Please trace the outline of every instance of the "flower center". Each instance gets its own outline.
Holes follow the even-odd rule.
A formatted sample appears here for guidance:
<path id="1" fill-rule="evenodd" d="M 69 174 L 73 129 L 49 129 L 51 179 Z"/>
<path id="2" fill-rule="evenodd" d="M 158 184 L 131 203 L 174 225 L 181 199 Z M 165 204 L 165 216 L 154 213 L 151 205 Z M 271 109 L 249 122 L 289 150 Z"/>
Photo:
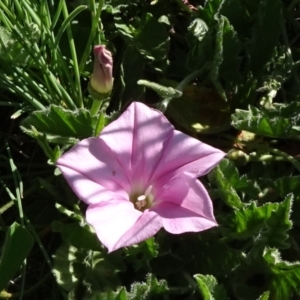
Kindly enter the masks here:
<path id="1" fill-rule="evenodd" d="M 152 188 L 154 186 L 150 185 L 145 191 L 143 194 L 139 192 L 133 192 L 130 196 L 130 201 L 134 204 L 135 208 L 141 211 L 143 211 L 151 207 L 153 202 L 153 195 L 151 194 Z"/>

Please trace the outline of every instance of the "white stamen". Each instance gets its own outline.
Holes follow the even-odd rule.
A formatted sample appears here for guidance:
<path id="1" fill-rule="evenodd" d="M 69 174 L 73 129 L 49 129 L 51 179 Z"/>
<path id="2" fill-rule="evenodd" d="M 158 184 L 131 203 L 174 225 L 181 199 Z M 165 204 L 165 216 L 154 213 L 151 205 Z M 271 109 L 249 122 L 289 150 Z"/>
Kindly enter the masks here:
<path id="1" fill-rule="evenodd" d="M 144 201 L 146 199 L 147 195 L 142 195 L 138 197 L 137 196 L 137 201 Z"/>

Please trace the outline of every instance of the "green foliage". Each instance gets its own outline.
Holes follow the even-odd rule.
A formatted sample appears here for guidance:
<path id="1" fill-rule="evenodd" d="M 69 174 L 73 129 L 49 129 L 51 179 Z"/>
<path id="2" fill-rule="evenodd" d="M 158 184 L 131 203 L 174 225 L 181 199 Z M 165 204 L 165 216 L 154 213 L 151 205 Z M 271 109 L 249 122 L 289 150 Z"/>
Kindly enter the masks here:
<path id="1" fill-rule="evenodd" d="M 249 110 L 243 110 L 237 109 L 235 113 L 232 116 L 232 125 L 236 128 L 240 130 L 244 130 L 252 132 L 261 135 L 274 138 L 280 138 L 299 139 L 299 113 L 300 107 L 299 102 L 295 102 L 287 105 L 283 104 L 274 104 L 273 107 L 267 108 L 263 108 L 259 109 L 253 106 L 249 106 Z"/>
<path id="2" fill-rule="evenodd" d="M 60 232 L 62 235 L 63 240 L 69 243 L 73 246 L 77 248 L 89 249 L 95 251 L 99 251 L 100 249 L 100 244 L 94 233 L 91 232 L 89 227 L 87 225 L 83 226 L 81 226 L 77 223 L 64 224 L 58 221 L 54 221 L 52 224 L 52 230 L 55 232 Z"/>
<path id="3" fill-rule="evenodd" d="M 149 1 L 140 0 L 74 1 L 1 0 L 0 5 L 0 121 L 0 221 L 1 237 L 6 236 L 0 263 L 0 298 L 96 300 L 167 299 L 207 299 L 282 300 L 299 298 L 300 275 L 299 270 L 300 187 L 299 182 L 300 83 L 299 74 L 299 3 L 295 1 L 265 0 Z M 213 200 L 214 213 L 219 226 L 203 232 L 171 235 L 162 229 L 156 236 L 131 247 L 108 253 L 84 220 L 85 204 L 81 204 L 52 165 L 68 147 L 81 139 L 97 135 L 133 100 L 143 101 L 151 107 L 166 108 L 166 115 L 175 128 L 230 153 L 207 177 L 200 178 Z M 89 92 L 89 80 L 93 66 L 93 45 L 104 44 L 112 52 L 114 85 L 111 95 L 102 103 L 94 101 L 98 96 Z M 23 218 L 30 232 L 13 222 Z M 27 266 L 15 277 L 25 258 Z M 32 236 L 39 247 L 32 248 Z M 50 162 L 39 149 L 36 144 L 43 149 Z"/>
<path id="4" fill-rule="evenodd" d="M 232 87 L 234 83 L 239 80 L 239 75 L 238 71 L 240 63 L 239 54 L 241 47 L 235 30 L 226 17 L 216 14 L 212 20 L 210 26 L 200 18 L 194 19 L 189 28 L 189 34 L 188 39 L 191 49 L 189 56 L 188 66 L 193 70 L 204 68 L 209 70 L 209 77 L 214 83 L 219 93 L 225 100 L 227 99 L 224 91 L 219 82 L 220 78 L 221 78 Z"/>
<path id="5" fill-rule="evenodd" d="M 24 228 L 15 222 L 9 228 L 7 232 L 0 260 L 0 291 L 4 289 L 10 279 L 15 275 L 22 265 L 22 264 L 27 257 L 33 246 L 34 242 L 33 238 L 29 231 Z"/>
<path id="6" fill-rule="evenodd" d="M 167 282 L 164 280 L 157 280 L 154 275 L 151 274 L 147 274 L 146 278 L 146 282 L 142 283 L 136 283 L 132 284 L 131 289 L 129 295 L 129 299 L 135 300 L 144 299 L 151 299 L 159 297 L 164 295 L 168 290 Z"/>
<path id="7" fill-rule="evenodd" d="M 121 290 L 117 292 L 108 291 L 103 293 L 95 294 L 90 297 L 86 298 L 86 300 L 142 300 L 159 299 L 163 299 L 162 297 L 167 294 L 168 290 L 167 284 L 165 280 L 157 280 L 153 274 L 146 274 L 146 282 L 141 282 L 143 283 L 137 282 L 132 284 L 129 292 L 127 292 L 125 288 L 121 288 Z"/>
<path id="8" fill-rule="evenodd" d="M 282 23 L 282 1 L 278 0 L 268 0 L 260 2 L 259 8 L 253 28 L 253 35 L 250 44 L 251 70 L 256 77 L 262 70 L 270 59 L 274 51 L 277 44 L 281 29 Z"/>
<path id="9" fill-rule="evenodd" d="M 282 203 L 267 203 L 259 207 L 254 201 L 250 205 L 235 212 L 232 221 L 231 227 L 236 232 L 233 234 L 235 238 L 244 239 L 252 237 L 257 237 L 257 242 L 260 244 L 269 245 L 272 247 L 285 248 L 289 247 L 287 231 L 291 229 L 292 223 L 290 220 L 291 207 L 292 203 L 292 195 L 288 195 Z"/>
<path id="10" fill-rule="evenodd" d="M 27 24 L 27 26 L 19 30 L 15 27 L 10 31 L 4 27 L 0 27 L 0 59 L 2 59 L 9 63 L 19 64 L 24 65 L 29 62 L 30 55 L 27 50 L 20 41 L 20 39 L 26 43 L 28 48 L 30 45 L 30 43 L 34 43 L 38 41 L 40 37 L 39 29 L 37 25 L 33 23 Z"/>
<path id="11" fill-rule="evenodd" d="M 292 296 L 299 297 L 300 268 L 300 262 L 291 263 L 283 260 L 280 257 L 279 251 L 276 249 L 269 248 L 264 251 L 263 258 L 270 272 L 269 286 L 270 294 L 270 299 L 274 298 L 279 300 L 292 299 Z"/>
<path id="12" fill-rule="evenodd" d="M 204 300 L 229 300 L 229 298 L 227 297 L 225 289 L 223 285 L 219 285 L 215 277 L 211 275 L 207 275 L 196 274 L 194 277 L 197 283 L 201 295 L 203 299 Z"/>
<path id="13" fill-rule="evenodd" d="M 59 285 L 65 290 L 69 292 L 75 291 L 81 289 L 83 293 L 92 294 L 104 290 L 104 286 L 107 289 L 115 289 L 120 283 L 116 274 L 124 270 L 124 264 L 120 257 L 120 253 L 117 252 L 111 255 L 107 255 L 104 251 L 93 251 L 89 249 L 75 247 L 65 241 L 56 252 L 54 256 L 53 271 Z"/>
<path id="14" fill-rule="evenodd" d="M 98 120 L 101 116 L 92 117 L 88 111 L 84 109 L 79 109 L 74 112 L 52 104 L 47 110 L 33 112 L 31 115 L 24 120 L 21 127 L 23 131 L 33 137 L 42 136 L 45 134 L 48 141 L 56 143 L 68 143 L 72 144 L 79 139 L 87 138 L 94 135 L 95 128 Z"/>
<path id="15" fill-rule="evenodd" d="M 268 291 L 264 293 L 256 300 L 269 300 L 269 298 L 270 292 Z"/>
<path id="16" fill-rule="evenodd" d="M 233 163 L 226 159 L 224 159 L 215 169 L 212 173 L 211 178 L 217 185 L 221 196 L 224 202 L 229 206 L 235 209 L 242 208 L 243 206 L 242 202 L 237 192 L 236 193 L 236 188 L 243 187 L 247 187 L 248 184 L 245 177 L 240 181 L 239 176 L 237 169 L 234 167 Z"/>
<path id="17" fill-rule="evenodd" d="M 160 61 L 166 59 L 167 52 L 169 49 L 169 38 L 163 24 L 161 24 L 151 13 L 146 13 L 141 19 L 138 27 L 131 26 L 126 24 L 119 15 L 115 15 L 115 25 L 118 31 L 128 44 L 134 46 L 139 52 L 142 55 L 146 58 L 151 61 Z"/>

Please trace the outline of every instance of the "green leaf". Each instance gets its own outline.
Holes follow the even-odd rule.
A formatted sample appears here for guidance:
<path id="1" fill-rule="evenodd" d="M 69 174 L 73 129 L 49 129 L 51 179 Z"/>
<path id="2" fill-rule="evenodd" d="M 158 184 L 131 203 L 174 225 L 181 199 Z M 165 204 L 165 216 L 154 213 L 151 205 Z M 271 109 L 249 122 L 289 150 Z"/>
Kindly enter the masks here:
<path id="1" fill-rule="evenodd" d="M 264 1 L 260 1 L 260 5 L 259 10 L 256 17 L 256 21 L 253 28 L 253 36 L 251 42 L 250 48 L 251 68 L 254 75 L 256 76 L 261 73 L 266 64 L 270 59 L 274 51 L 280 35 L 282 22 L 282 0 L 266 0 Z"/>
<path id="2" fill-rule="evenodd" d="M 32 47 L 32 44 L 36 42 L 40 38 L 40 33 L 39 29 L 37 25 L 33 23 L 29 24 L 25 22 L 22 28 L 13 27 L 12 33 L 3 27 L 0 27 L 0 57 L 8 62 L 12 62 L 15 64 L 19 64 L 23 65 L 27 63 L 30 56 L 24 47 L 24 43 L 28 47 Z"/>
<path id="3" fill-rule="evenodd" d="M 88 253 L 86 249 L 79 249 L 67 243 L 63 243 L 58 249 L 55 254 L 53 258 L 53 272 L 56 278 L 57 283 L 64 289 L 67 291 L 71 291 L 75 289 L 75 288 L 86 271 L 85 270 L 86 266 L 83 263 Z"/>
<path id="4" fill-rule="evenodd" d="M 99 116 L 91 117 L 90 112 L 82 108 L 75 111 L 68 110 L 56 105 L 52 105 L 46 110 L 36 111 L 23 121 L 21 128 L 23 131 L 33 137 L 41 136 L 46 133 L 47 140 L 64 143 L 74 143 L 77 139 L 81 139 L 93 136 L 93 135 Z"/>
<path id="5" fill-rule="evenodd" d="M 266 292 L 265 292 L 256 300 L 269 300 L 269 298 L 270 292 L 268 291 Z"/>
<path id="6" fill-rule="evenodd" d="M 123 287 L 116 297 L 115 300 L 125 300 L 129 299 L 127 297 L 126 289 L 124 288 Z"/>
<path id="7" fill-rule="evenodd" d="M 199 18 L 194 20 L 188 28 L 187 40 L 190 47 L 190 50 L 188 54 L 187 63 L 188 68 L 192 70 L 198 70 L 202 68 L 206 63 L 208 66 L 212 63 L 214 56 L 215 50 L 214 46 L 215 38 L 215 31 L 217 26 L 218 28 L 218 24 L 216 20 L 214 25 L 209 27 L 203 20 Z"/>
<path id="8" fill-rule="evenodd" d="M 300 181 L 300 176 L 293 176 L 289 177 L 286 177 L 280 178 L 275 181 L 273 185 L 273 187 L 279 194 L 282 198 L 286 196 L 287 194 L 291 193 L 293 194 L 295 199 L 294 200 L 293 205 L 292 218 L 294 225 L 294 227 L 300 226 L 300 221 L 299 217 L 300 213 L 300 187 L 299 183 Z"/>
<path id="9" fill-rule="evenodd" d="M 156 298 L 164 295 L 168 292 L 168 288 L 167 283 L 165 280 L 160 280 L 158 281 L 153 274 L 147 274 L 145 283 L 134 283 L 131 285 L 131 289 L 129 295 L 129 299 L 131 300 L 152 299 L 158 299 Z"/>
<path id="10" fill-rule="evenodd" d="M 197 12 L 200 18 L 204 20 L 207 24 L 212 25 L 209 23 L 214 21 L 214 18 L 219 11 L 219 10 L 222 5 L 223 0 L 207 0 L 209 1 L 205 1 L 205 3 L 204 8 L 199 8 L 198 12 Z"/>
<path id="11" fill-rule="evenodd" d="M 82 248 L 90 250 L 98 251 L 101 249 L 101 245 L 99 241 L 94 233 L 90 231 L 90 229 L 87 225 L 83 226 L 79 226 L 81 225 L 77 223 L 74 223 L 64 224 L 58 221 L 54 221 L 51 226 L 54 233 L 55 232 L 60 232 L 64 241 L 77 248 Z"/>
<path id="12" fill-rule="evenodd" d="M 127 293 L 125 288 L 120 288 L 119 291 L 115 292 L 110 290 L 108 290 L 104 292 L 93 292 L 93 294 L 91 295 L 87 295 L 85 298 L 85 300 L 129 300 L 127 296 Z"/>
<path id="13" fill-rule="evenodd" d="M 144 73 L 145 65 L 145 59 L 134 46 L 128 46 L 124 53 L 123 59 L 124 81 L 125 85 L 123 94 L 124 102 L 125 103 L 130 99 L 141 99 L 144 92 L 144 87 L 137 84 L 138 80 L 145 77 Z M 133 69 L 132 66 L 136 66 Z"/>
<path id="14" fill-rule="evenodd" d="M 146 265 L 149 265 L 149 262 L 158 255 L 158 245 L 156 242 L 154 237 L 152 237 L 136 245 L 134 245 L 125 249 L 126 257 L 128 261 L 132 262 L 135 272 L 139 271 L 140 269 L 144 269 Z"/>
<path id="15" fill-rule="evenodd" d="M 231 161 L 224 159 L 220 163 L 213 171 L 212 175 L 220 193 L 221 197 L 227 205 L 235 209 L 242 208 L 243 204 L 241 200 L 234 187 L 239 180 L 238 172 Z M 237 184 L 243 184 L 243 181 Z"/>
<path id="16" fill-rule="evenodd" d="M 31 234 L 24 228 L 15 222 L 9 228 L 7 232 L 1 256 L 0 263 L 0 291 L 2 291 L 10 280 L 20 268 L 22 264 L 30 252 L 34 243 L 34 240 Z"/>
<path id="17" fill-rule="evenodd" d="M 150 13 L 146 13 L 141 19 L 138 27 L 136 28 L 130 25 L 126 25 L 127 23 L 122 20 L 120 16 L 115 16 L 115 25 L 117 29 L 122 36 L 129 45 L 133 45 L 144 57 L 151 61 L 161 61 L 166 60 L 167 55 L 169 48 L 170 39 L 167 33 L 163 24 L 162 24 L 154 17 Z"/>
<path id="18" fill-rule="evenodd" d="M 225 289 L 223 285 L 219 285 L 215 277 L 211 275 L 207 275 L 197 274 L 194 277 L 196 281 L 201 295 L 203 299 L 204 300 L 224 300 L 229 299 L 227 296 Z"/>
<path id="19" fill-rule="evenodd" d="M 281 197 L 285 197 L 288 193 L 293 193 L 294 197 L 295 197 L 295 201 L 299 201 L 300 199 L 300 186 L 299 184 L 300 180 L 300 176 L 293 176 L 289 177 L 285 177 L 277 179 L 274 183 L 274 186 L 275 188 L 279 193 Z"/>
<path id="20" fill-rule="evenodd" d="M 241 49 L 241 44 L 237 36 L 237 34 L 234 28 L 224 16 L 223 21 L 222 39 L 223 49 L 222 55 L 223 59 L 220 65 L 219 73 L 223 80 L 227 83 L 231 83 L 231 85 L 235 85 L 239 81 L 240 77 L 239 70 L 238 72 L 240 66 L 241 60 L 239 57 Z"/>
<path id="21" fill-rule="evenodd" d="M 284 300 L 289 299 L 296 299 L 299 297 L 300 275 L 300 262 L 295 262 L 293 263 L 281 260 L 279 252 L 277 249 L 268 248 L 264 250 L 263 258 L 270 273 L 269 283 L 270 299 Z"/>
<path id="22" fill-rule="evenodd" d="M 235 113 L 232 116 L 232 125 L 236 128 L 240 130 L 244 130 L 252 132 L 261 135 L 269 137 L 277 138 L 281 138 L 300 139 L 300 134 L 293 127 L 300 125 L 300 102 L 295 102 L 288 105 L 278 104 L 274 104 L 272 108 L 263 108 L 259 109 L 255 107 L 250 105 L 248 111 L 244 110 L 237 109 Z"/>
<path id="23" fill-rule="evenodd" d="M 189 32 L 187 38 L 191 49 L 188 58 L 188 67 L 193 70 L 201 69 L 205 66 L 220 95 L 226 100 L 226 95 L 219 81 L 220 75 L 224 81 L 232 84 L 239 79 L 238 71 L 240 62 L 239 53 L 241 48 L 235 30 L 230 24 L 227 18 L 223 16 L 216 15 L 209 27 L 207 25 L 202 19 L 198 18 L 192 21 L 190 26 L 188 28 Z"/>
<path id="24" fill-rule="evenodd" d="M 234 217 L 232 221 L 231 227 L 234 232 L 232 236 L 239 239 L 243 239 L 250 238 L 254 236 L 259 236 L 258 243 L 280 248 L 286 248 L 290 245 L 287 241 L 288 237 L 287 231 L 291 229 L 292 223 L 290 220 L 290 216 L 292 204 L 292 195 L 288 195 L 282 203 L 268 203 L 258 207 L 254 201 L 247 207 L 234 212 Z"/>
<path id="25" fill-rule="evenodd" d="M 238 32 L 239 36 L 246 37 L 248 38 L 250 35 L 252 27 L 251 16 L 251 14 L 249 14 L 249 9 L 248 9 L 246 1 L 234 0 L 222 0 L 222 4 L 219 8 L 219 14 L 225 16 L 233 26 L 236 31 Z"/>

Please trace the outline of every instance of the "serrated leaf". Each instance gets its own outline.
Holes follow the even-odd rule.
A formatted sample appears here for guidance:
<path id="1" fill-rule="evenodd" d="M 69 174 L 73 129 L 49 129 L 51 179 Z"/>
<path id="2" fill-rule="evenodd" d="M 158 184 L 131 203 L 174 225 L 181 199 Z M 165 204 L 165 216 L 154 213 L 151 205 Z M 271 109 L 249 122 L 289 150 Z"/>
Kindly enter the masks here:
<path id="1" fill-rule="evenodd" d="M 231 234 L 232 236 L 239 239 L 244 239 L 254 237 L 260 237 L 257 241 L 258 243 L 280 248 L 287 248 L 289 244 L 287 241 L 288 237 L 287 231 L 291 229 L 293 223 L 290 221 L 290 217 L 292 202 L 292 195 L 288 195 L 282 203 L 268 203 L 258 207 L 254 201 L 247 207 L 234 212 L 234 218 L 231 225 L 232 230 L 236 232 Z"/>
<path id="2" fill-rule="evenodd" d="M 203 299 L 204 300 L 226 300 L 230 299 L 227 296 L 225 289 L 223 285 L 219 285 L 215 277 L 211 275 L 207 275 L 197 274 L 192 277 L 194 277 L 196 281 L 201 295 Z"/>
<path id="3" fill-rule="evenodd" d="M 291 193 L 293 194 L 295 199 L 294 199 L 292 215 L 293 222 L 295 227 L 300 226 L 300 221 L 299 217 L 300 211 L 300 186 L 299 184 L 300 180 L 300 176 L 292 176 L 290 177 L 286 177 L 280 178 L 275 181 L 273 185 L 273 188 L 278 192 L 281 197 L 285 197 L 287 194 Z"/>
<path id="4" fill-rule="evenodd" d="M 167 281 L 163 280 L 158 281 L 153 274 L 147 274 L 146 278 L 146 282 L 142 283 L 134 283 L 131 285 L 131 289 L 129 295 L 129 299 L 132 300 L 155 299 L 156 296 L 157 297 L 165 295 L 168 291 Z"/>
<path id="5" fill-rule="evenodd" d="M 12 279 L 15 274 L 20 268 L 22 264 L 27 257 L 34 243 L 33 237 L 31 235 L 27 230 L 15 222 L 8 229 L 5 240 L 0 259 L 0 292 L 4 289 L 7 283 Z"/>
<path id="6" fill-rule="evenodd" d="M 213 171 L 213 176 L 218 187 L 221 197 L 225 202 L 227 205 L 235 209 L 242 208 L 243 204 L 233 185 L 238 179 L 238 175 L 237 170 L 229 160 L 225 159 L 221 161 L 221 162 Z"/>
<path id="7" fill-rule="evenodd" d="M 270 299 L 284 300 L 289 299 L 297 299 L 292 297 L 298 297 L 300 296 L 299 292 L 300 280 L 300 262 L 295 262 L 293 263 L 281 260 L 279 252 L 277 249 L 271 249 L 269 248 L 264 251 L 263 258 L 269 270 L 270 274 L 269 283 Z"/>
<path id="8" fill-rule="evenodd" d="M 300 122 L 299 117 L 300 107 L 300 103 L 295 102 L 288 105 L 279 104 L 275 105 L 271 108 L 263 108 L 259 109 L 255 107 L 250 105 L 248 111 L 244 110 L 237 109 L 233 115 L 232 113 L 232 125 L 236 128 L 240 130 L 244 130 L 256 133 L 257 134 L 269 137 L 278 138 L 283 138 L 300 139 L 300 135 L 297 131 L 293 129 L 293 125 L 298 125 Z"/>
<path id="9" fill-rule="evenodd" d="M 32 137 L 41 136 L 46 133 L 47 139 L 51 142 L 55 138 L 55 142 L 72 143 L 79 139 L 81 139 L 93 136 L 93 135 L 99 116 L 92 117 L 88 111 L 84 109 L 79 109 L 75 111 L 68 110 L 56 105 L 52 105 L 45 110 L 33 112 L 30 116 L 25 119 L 22 124 L 21 129 Z"/>

